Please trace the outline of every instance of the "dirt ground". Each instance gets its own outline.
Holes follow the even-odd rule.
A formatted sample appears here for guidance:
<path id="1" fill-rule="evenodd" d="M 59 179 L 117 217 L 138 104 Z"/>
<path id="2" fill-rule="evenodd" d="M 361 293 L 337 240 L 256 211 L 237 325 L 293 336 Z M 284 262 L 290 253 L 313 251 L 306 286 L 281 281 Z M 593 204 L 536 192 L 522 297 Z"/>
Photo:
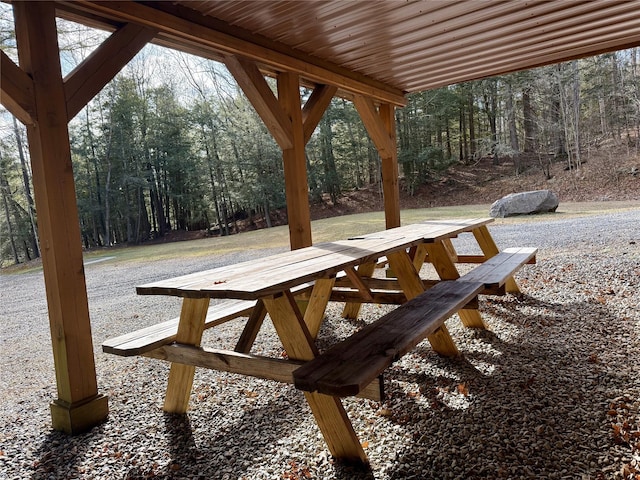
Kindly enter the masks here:
<path id="1" fill-rule="evenodd" d="M 530 190 L 547 189 L 554 191 L 562 202 L 598 202 L 616 200 L 621 201 L 640 200 L 640 154 L 634 149 L 620 147 L 603 147 L 583 155 L 583 163 L 577 168 L 568 169 L 568 161 L 556 160 L 548 167 L 551 178 L 547 178 L 539 158 L 531 156 L 517 160 L 504 158 L 495 166 L 492 158 L 484 158 L 471 165 L 456 164 L 434 177 L 413 195 L 409 195 L 401 178 L 401 209 L 435 207 L 454 205 L 489 204 L 507 194 Z M 372 186 L 356 191 L 345 192 L 334 206 L 326 196 L 324 203 L 312 205 L 312 219 L 383 210 L 383 200 L 381 187 Z M 520 173 L 516 175 L 516 161 L 520 161 Z"/>

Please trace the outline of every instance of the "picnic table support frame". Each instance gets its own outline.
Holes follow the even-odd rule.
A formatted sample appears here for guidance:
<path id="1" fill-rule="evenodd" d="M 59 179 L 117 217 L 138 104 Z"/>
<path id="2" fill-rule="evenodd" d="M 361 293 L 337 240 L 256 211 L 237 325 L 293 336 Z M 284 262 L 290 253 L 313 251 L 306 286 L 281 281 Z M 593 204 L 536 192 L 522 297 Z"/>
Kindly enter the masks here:
<path id="1" fill-rule="evenodd" d="M 404 293 L 409 301 L 425 291 L 424 285 L 409 255 L 406 251 L 403 250 L 387 255 L 390 265 L 393 270 Z M 457 356 L 459 352 L 444 322 L 435 332 L 427 337 L 434 351 L 444 356 Z"/>
<path id="2" fill-rule="evenodd" d="M 350 421 L 339 398 L 316 393 L 303 392 L 332 455 L 343 460 L 367 463 L 367 458 Z M 312 360 L 318 353 L 312 337 L 291 293 L 287 291 L 282 295 L 274 297 L 265 298 L 264 302 L 278 335 L 289 358 L 296 360 Z"/>
<path id="3" fill-rule="evenodd" d="M 449 247 L 440 242 L 424 244 L 429 256 L 429 260 L 442 280 L 455 280 L 461 277 L 451 256 L 450 249 L 452 245 Z M 458 314 L 463 325 L 470 328 L 486 329 L 487 327 L 477 308 L 467 308 L 459 311 Z"/>
<path id="4" fill-rule="evenodd" d="M 345 304 L 342 314 L 343 318 L 350 319 L 356 319 L 358 316 L 362 306 L 362 302 L 350 302 Z M 368 262 L 370 263 L 365 263 L 358 266 L 356 271 L 357 275 L 362 278 L 371 277 L 375 270 L 376 266 L 376 262 Z"/>
<path id="5" fill-rule="evenodd" d="M 207 297 L 198 299 L 184 298 L 176 338 L 176 342 L 189 345 L 199 346 L 202 338 L 206 316 L 209 307 L 210 299 Z M 172 363 L 170 370 L 164 405 L 164 411 L 172 413 L 186 413 L 188 407 L 195 371 L 195 366 L 176 363 Z"/>
<path id="6" fill-rule="evenodd" d="M 498 254 L 499 250 L 486 225 L 484 225 L 473 230 L 474 236 L 485 256 L 488 259 Z M 510 276 L 505 283 L 505 291 L 511 293 L 520 293 L 520 290 L 514 278 Z"/>

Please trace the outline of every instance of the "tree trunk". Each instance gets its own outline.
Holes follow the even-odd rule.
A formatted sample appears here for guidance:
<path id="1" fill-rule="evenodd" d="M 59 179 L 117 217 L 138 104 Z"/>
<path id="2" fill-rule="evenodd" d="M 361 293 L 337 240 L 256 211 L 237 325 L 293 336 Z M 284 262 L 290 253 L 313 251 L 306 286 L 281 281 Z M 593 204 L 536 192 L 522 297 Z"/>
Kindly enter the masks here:
<path id="1" fill-rule="evenodd" d="M 24 192 L 27 203 L 27 208 L 31 225 L 32 237 L 31 235 L 34 258 L 40 257 L 39 242 L 37 227 L 35 205 L 31 191 L 30 182 L 30 178 L 23 146 L 22 142 L 22 138 L 16 118 L 13 116 L 13 124 L 15 137 L 21 165 Z"/>
<path id="2" fill-rule="evenodd" d="M 9 206 L 10 193 L 9 190 L 9 185 L 4 174 L 4 172 L 0 172 L 0 190 L 2 193 L 2 197 L 3 205 L 7 227 L 7 232 L 10 243 L 15 264 L 20 263 L 18 252 L 16 246 Z"/>
<path id="3" fill-rule="evenodd" d="M 519 152 L 519 145 L 517 131 L 516 117 L 514 104 L 514 100 L 513 89 L 512 85 L 509 81 L 507 84 L 506 106 L 507 112 L 507 120 L 509 131 L 509 137 L 510 145 L 511 149 L 515 152 Z"/>
<path id="4" fill-rule="evenodd" d="M 528 87 L 522 90 L 523 107 L 524 129 L 524 152 L 528 153 L 532 153 L 536 151 L 536 138 L 535 117 L 535 113 L 531 102 L 530 91 Z"/>

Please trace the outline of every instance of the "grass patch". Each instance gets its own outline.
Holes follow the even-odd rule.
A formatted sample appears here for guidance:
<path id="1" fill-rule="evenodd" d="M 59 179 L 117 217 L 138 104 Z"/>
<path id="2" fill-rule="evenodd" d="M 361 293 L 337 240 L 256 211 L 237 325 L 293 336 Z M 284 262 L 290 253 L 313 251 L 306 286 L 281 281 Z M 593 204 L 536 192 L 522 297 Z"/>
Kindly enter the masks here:
<path id="1" fill-rule="evenodd" d="M 107 261 L 112 262 L 149 262 L 180 258 L 188 258 L 227 254 L 244 250 L 270 249 L 279 248 L 286 249 L 289 245 L 289 234 L 287 225 L 249 232 L 225 237 L 216 237 L 187 241 L 93 250 L 84 254 L 85 262 Z M 328 218 L 312 222 L 312 236 L 315 243 L 342 239 L 385 229 L 384 212 L 365 213 Z M 579 202 L 577 203 L 561 203 L 559 210 L 554 213 L 497 219 L 495 224 L 509 224 L 529 222 L 557 220 L 575 217 L 610 213 L 639 208 L 639 202 Z M 467 205 L 404 210 L 401 213 L 402 225 L 428 220 L 452 218 L 467 218 L 484 217 L 488 215 L 489 205 Z M 2 273 L 21 273 L 42 269 L 38 261 L 2 269 Z"/>

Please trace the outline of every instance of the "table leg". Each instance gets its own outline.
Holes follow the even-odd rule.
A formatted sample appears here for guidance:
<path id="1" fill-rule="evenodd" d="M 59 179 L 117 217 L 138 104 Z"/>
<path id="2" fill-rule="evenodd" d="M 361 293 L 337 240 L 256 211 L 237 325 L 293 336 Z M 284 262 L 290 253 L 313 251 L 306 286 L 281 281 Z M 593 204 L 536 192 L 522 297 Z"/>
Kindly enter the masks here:
<path id="1" fill-rule="evenodd" d="M 333 456 L 346 460 L 362 462 L 367 462 L 367 458 L 339 398 L 316 393 L 305 392 L 304 394 L 318 425 Z M 277 333 L 289 357 L 298 360 L 311 360 L 318 354 L 317 350 L 305 322 L 295 304 L 295 300 L 289 291 L 279 297 L 264 298 L 264 302 Z"/>
<path id="2" fill-rule="evenodd" d="M 430 260 L 438 274 L 442 280 L 454 280 L 459 279 L 460 275 L 451 256 L 446 246 L 440 242 L 436 242 L 432 244 L 426 244 Z M 463 309 L 457 312 L 462 322 L 466 327 L 486 329 L 486 325 L 477 309 Z"/>
<path id="3" fill-rule="evenodd" d="M 478 243 L 486 258 L 490 258 L 498 254 L 499 250 L 486 225 L 482 225 L 472 231 Z M 520 290 L 514 278 L 509 276 L 505 284 L 505 291 L 511 293 L 520 293 Z"/>
<path id="4" fill-rule="evenodd" d="M 352 319 L 357 319 L 361 308 L 362 304 L 361 302 L 350 302 L 345 304 L 342 314 L 343 318 Z M 358 265 L 357 272 L 360 277 L 370 277 L 374 274 L 376 263 L 374 262 Z"/>
<path id="5" fill-rule="evenodd" d="M 330 299 L 331 293 L 335 283 L 335 277 L 316 280 L 309 299 L 308 304 L 304 313 L 304 321 L 313 339 L 317 338 L 320 329 L 323 322 L 327 304 Z"/>
<path id="6" fill-rule="evenodd" d="M 234 349 L 236 352 L 249 353 L 255 341 L 257 335 L 263 323 L 266 314 L 266 310 L 262 301 L 258 300 L 250 315 L 238 341 Z"/>
<path id="7" fill-rule="evenodd" d="M 202 298 L 196 299 L 184 298 L 176 338 L 176 342 L 190 345 L 199 346 L 201 341 L 210 298 Z M 164 411 L 174 413 L 186 413 L 188 406 L 195 370 L 194 366 L 172 363 L 170 369 L 168 385 L 164 405 Z"/>
<path id="8" fill-rule="evenodd" d="M 391 266 L 408 301 L 424 292 L 424 286 L 419 274 L 416 270 L 412 261 L 406 251 L 400 251 L 387 255 Z M 445 323 L 432 334 L 427 337 L 434 351 L 445 356 L 457 356 L 459 352 L 448 331 Z"/>

